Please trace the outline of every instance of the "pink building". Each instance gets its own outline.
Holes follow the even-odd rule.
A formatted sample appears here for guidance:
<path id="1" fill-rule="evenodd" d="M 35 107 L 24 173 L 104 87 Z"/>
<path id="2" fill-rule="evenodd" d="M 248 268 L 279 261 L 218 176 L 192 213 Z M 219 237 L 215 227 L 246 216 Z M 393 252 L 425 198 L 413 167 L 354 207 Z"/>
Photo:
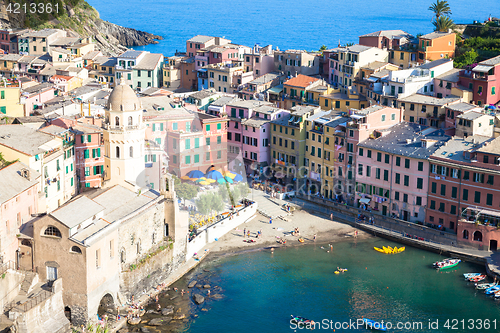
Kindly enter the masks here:
<path id="1" fill-rule="evenodd" d="M 38 108 L 43 104 L 48 101 L 54 98 L 57 94 L 57 93 L 52 83 L 40 83 L 40 84 L 26 88 L 22 88 L 22 100 L 24 100 L 25 108 L 25 115 L 29 116 L 33 115 L 33 111 Z"/>
<path id="2" fill-rule="evenodd" d="M 244 66 L 245 72 L 254 72 L 254 79 L 261 76 L 274 71 L 274 55 L 272 45 L 268 45 L 264 47 L 260 47 L 259 45 L 255 45 L 250 52 L 244 54 Z"/>
<path id="3" fill-rule="evenodd" d="M 452 97 L 452 88 L 458 88 L 459 80 L 459 75 L 460 69 L 453 69 L 449 71 L 434 78 L 434 90 L 437 98 L 441 98 Z"/>
<path id="4" fill-rule="evenodd" d="M 10 42 L 11 30 L 0 30 L 0 50 L 1 48 L 4 52 L 5 53 L 10 53 Z"/>
<path id="5" fill-rule="evenodd" d="M 459 75 L 460 84 L 473 92 L 473 99 L 472 103 L 479 105 L 494 105 L 500 101 L 500 56 L 498 56 L 493 58 L 483 61 L 473 68 L 461 71 Z"/>
<path id="6" fill-rule="evenodd" d="M 402 30 L 382 30 L 371 33 L 365 35 L 359 36 L 359 44 L 361 45 L 380 48 L 393 49 L 399 49 L 399 47 L 409 43 L 413 36 L 407 33 Z"/>
<path id="7" fill-rule="evenodd" d="M 16 162 L 6 167 L 0 169 L 0 184 L 2 184 L 2 189 L 0 192 L 0 214 L 1 218 L 0 229 L 0 257 L 2 262 L 13 261 L 19 266 L 18 259 L 23 253 L 15 254 L 20 245 L 17 235 L 20 233 L 20 227 L 31 219 L 31 214 L 38 214 L 40 183 L 41 174 L 20 162 Z"/>
<path id="8" fill-rule="evenodd" d="M 197 52 L 209 46 L 216 45 L 224 45 L 230 43 L 231 41 L 223 38 L 208 36 L 198 35 L 186 41 L 186 55 L 190 57 L 195 56 Z"/>
<path id="9" fill-rule="evenodd" d="M 229 117 L 227 138 L 228 146 L 228 161 L 232 170 L 239 173 L 250 173 L 257 167 L 264 167 L 270 165 L 270 122 L 281 117 L 290 111 L 274 107 L 271 103 L 252 100 L 245 100 L 235 99 L 227 103 L 226 108 L 226 113 Z"/>
<path id="10" fill-rule="evenodd" d="M 428 158 L 446 141 L 450 138 L 441 130 L 435 130 L 429 134 L 423 134 L 421 126 L 411 123 L 400 123 L 390 128 L 390 130 L 379 133 L 375 132 L 376 139 L 368 139 L 358 144 L 358 153 L 356 171 L 356 202 L 359 207 L 368 207 L 375 212 L 413 222 L 425 221 L 427 201 L 429 166 Z"/>
<path id="11" fill-rule="evenodd" d="M 238 48 L 234 47 L 230 45 L 218 46 L 211 48 L 208 52 L 208 60 L 209 64 L 222 63 L 230 62 L 239 60 L 239 53 Z"/>

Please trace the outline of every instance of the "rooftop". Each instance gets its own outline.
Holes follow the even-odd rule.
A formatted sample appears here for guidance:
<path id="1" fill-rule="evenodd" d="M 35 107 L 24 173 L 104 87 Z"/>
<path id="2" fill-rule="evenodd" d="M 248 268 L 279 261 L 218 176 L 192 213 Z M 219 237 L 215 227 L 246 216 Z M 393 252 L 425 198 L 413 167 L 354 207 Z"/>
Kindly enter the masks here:
<path id="1" fill-rule="evenodd" d="M 253 100 L 247 100 L 235 99 L 226 105 L 231 106 L 232 106 L 240 108 L 253 109 L 261 106 L 268 105 L 270 106 L 273 105 L 272 103 L 263 101 Z"/>
<path id="2" fill-rule="evenodd" d="M 145 111 L 143 115 L 146 117 L 165 117 L 182 118 L 186 118 L 193 119 L 193 114 L 189 110 L 183 107 L 177 108 L 173 108 L 171 104 L 175 102 L 171 97 L 167 96 L 153 96 L 149 97 L 142 97 L 138 99 L 142 105 L 142 107 Z"/>
<path id="3" fill-rule="evenodd" d="M 439 98 L 431 96 L 420 94 L 414 94 L 398 99 L 398 101 L 403 102 L 414 103 L 434 105 L 438 106 L 442 106 L 462 100 L 460 99 L 462 98 L 455 96 L 443 98 Z"/>
<path id="4" fill-rule="evenodd" d="M 20 162 L 16 162 L 6 167 L 0 169 L 0 182 L 2 190 L 0 192 L 0 203 L 3 203 L 9 200 L 28 189 L 35 185 L 39 182 L 40 173 L 39 173 Z M 22 170 L 29 170 L 30 174 L 30 180 L 22 176 Z M 33 195 L 37 195 L 36 193 Z"/>
<path id="5" fill-rule="evenodd" d="M 267 114 L 272 114 L 279 111 L 286 111 L 286 110 L 275 107 L 272 105 L 264 105 L 254 108 L 254 112 L 257 112 Z"/>
<path id="6" fill-rule="evenodd" d="M 434 31 L 434 32 L 424 35 L 420 36 L 419 39 L 428 39 L 430 40 L 438 38 L 452 34 L 453 33 L 446 32 L 442 32 Z"/>
<path id="7" fill-rule="evenodd" d="M 355 53 L 360 53 L 366 51 L 370 49 L 378 49 L 378 48 L 367 46 L 357 44 L 347 47 L 341 47 L 337 49 L 340 51 Z"/>
<path id="8" fill-rule="evenodd" d="M 103 131 L 101 127 L 95 125 L 83 123 L 79 123 L 71 128 L 77 134 L 85 134 L 100 133 Z"/>
<path id="9" fill-rule="evenodd" d="M 53 88 L 54 87 L 52 83 L 41 83 L 34 86 L 29 87 L 25 88 L 22 89 L 22 93 L 25 93 L 29 95 L 36 94 L 40 93 Z"/>
<path id="10" fill-rule="evenodd" d="M 482 65 L 485 65 L 494 66 L 498 64 L 500 64 L 500 55 L 498 56 L 497 56 L 481 62 L 478 64 Z"/>
<path id="11" fill-rule="evenodd" d="M 478 107 L 475 105 L 463 102 L 458 102 L 460 103 L 456 103 L 448 105 L 445 107 L 453 111 L 455 111 L 464 112 Z"/>
<path id="12" fill-rule="evenodd" d="M 79 42 L 80 40 L 80 38 L 76 37 L 60 37 L 50 44 L 50 46 L 69 46 Z"/>
<path id="13" fill-rule="evenodd" d="M 469 120 L 474 120 L 484 116 L 493 117 L 483 113 L 475 111 L 469 111 L 467 112 L 466 112 L 457 116 L 456 118 L 459 118 Z"/>
<path id="14" fill-rule="evenodd" d="M 205 43 L 215 38 L 215 37 L 210 36 L 198 35 L 197 35 L 188 40 L 188 42 L 201 43 Z"/>
<path id="15" fill-rule="evenodd" d="M 239 97 L 231 96 L 223 96 L 221 97 L 210 104 L 212 106 L 224 106 L 241 99 L 237 98 Z"/>
<path id="16" fill-rule="evenodd" d="M 241 125 L 245 125 L 258 128 L 267 123 L 271 121 L 257 117 L 251 117 L 253 118 L 246 119 L 241 121 Z"/>
<path id="17" fill-rule="evenodd" d="M 500 155 L 500 137 L 498 137 L 477 149 L 476 152 L 492 154 L 496 155 Z"/>
<path id="18" fill-rule="evenodd" d="M 262 75 L 251 81 L 247 84 L 252 84 L 259 85 L 267 83 L 272 81 L 281 76 L 281 74 L 277 73 L 268 73 L 263 75 Z"/>
<path id="19" fill-rule="evenodd" d="M 466 159 L 463 153 L 465 151 L 471 151 L 475 149 L 479 148 L 486 142 L 493 141 L 493 138 L 484 136 L 474 135 L 466 138 L 454 137 L 436 151 L 434 153 L 432 157 L 454 161 L 461 162 L 471 162 L 471 159 Z"/>
<path id="20" fill-rule="evenodd" d="M 370 33 L 360 36 L 361 37 L 375 37 L 382 36 L 388 38 L 393 38 L 396 36 L 402 36 L 400 35 L 407 36 L 411 36 L 411 35 L 402 30 L 380 30 L 382 31 L 378 31 Z"/>
<path id="21" fill-rule="evenodd" d="M 44 30 L 34 31 L 28 32 L 21 36 L 24 37 L 47 37 L 51 35 L 60 31 L 61 30 L 53 29 L 42 29 Z"/>
<path id="22" fill-rule="evenodd" d="M 350 121 L 351 118 L 346 116 L 341 116 L 337 115 L 324 125 L 326 126 L 334 128 L 335 128 L 340 125 L 349 121 Z"/>
<path id="23" fill-rule="evenodd" d="M 146 51 L 142 51 L 128 50 L 118 56 L 118 58 L 126 58 L 135 59 L 141 55 L 141 54 Z"/>
<path id="24" fill-rule="evenodd" d="M 297 105 L 293 107 L 292 106 L 291 111 L 292 115 L 296 116 L 300 116 L 304 115 L 308 113 L 313 113 L 319 110 L 322 110 L 317 106 L 309 106 Z"/>
<path id="25" fill-rule="evenodd" d="M 284 84 L 285 85 L 296 87 L 306 88 L 307 87 L 313 83 L 320 80 L 320 79 L 300 74 L 299 75 L 286 81 Z"/>
<path id="26" fill-rule="evenodd" d="M 403 122 L 395 125 L 390 128 L 388 133 L 376 139 L 368 139 L 358 144 L 358 146 L 398 155 L 420 159 L 426 159 L 442 146 L 445 142 L 449 140 L 450 136 L 445 135 L 443 130 L 439 130 L 437 129 L 425 135 L 421 132 L 428 127 L 412 123 Z M 422 139 L 426 140 L 430 140 L 435 143 L 427 146 L 422 143 Z"/>
<path id="27" fill-rule="evenodd" d="M 51 150 L 53 148 L 46 144 L 55 138 L 51 135 L 37 131 L 23 125 L 0 125 L 0 144 L 9 147 L 26 154 L 32 156 Z"/>
<path id="28" fill-rule="evenodd" d="M 459 80 L 459 73 L 461 70 L 462 69 L 455 68 L 438 76 L 435 78 L 437 79 L 450 82 L 458 82 Z"/>
<path id="29" fill-rule="evenodd" d="M 143 70 L 154 70 L 161 62 L 163 56 L 162 54 L 154 53 L 147 53 L 140 61 L 138 64 L 133 67 L 134 69 Z"/>
<path id="30" fill-rule="evenodd" d="M 12 53 L 11 53 L 4 55 L 0 56 L 0 60 L 5 61 L 17 61 L 24 56 L 21 55 Z"/>
<path id="31" fill-rule="evenodd" d="M 387 62 L 375 61 L 361 68 L 367 69 L 374 70 L 387 66 L 389 64 L 391 64 Z"/>
<path id="32" fill-rule="evenodd" d="M 424 69 L 431 69 L 433 68 L 449 62 L 451 62 L 454 60 L 450 59 L 443 58 L 443 59 L 436 60 L 419 66 L 415 68 Z"/>
<path id="33" fill-rule="evenodd" d="M 56 135 L 54 136 L 59 136 L 63 133 L 69 131 L 66 128 L 55 125 L 50 125 L 40 129 L 39 131 L 49 134 Z"/>
<path id="34" fill-rule="evenodd" d="M 97 214 L 103 211 L 105 208 L 96 202 L 92 200 L 85 196 L 81 196 L 62 206 L 49 214 L 54 217 L 70 229 L 77 226 L 81 223 L 93 217 Z"/>
<path id="35" fill-rule="evenodd" d="M 218 93 L 214 91 L 216 90 L 214 89 L 205 89 L 196 92 L 188 96 L 190 97 L 201 100 L 209 97 L 218 95 Z"/>
<path id="36" fill-rule="evenodd" d="M 65 54 L 71 54 L 71 51 L 60 47 L 54 47 L 53 49 L 52 47 L 52 52 L 55 52 Z"/>
<path id="37" fill-rule="evenodd" d="M 89 52 L 88 52 L 84 55 L 83 55 L 82 59 L 85 60 L 89 60 L 93 59 L 98 56 L 101 52 L 99 51 L 91 51 Z"/>
<path id="38" fill-rule="evenodd" d="M 377 105 L 372 105 L 372 106 L 356 111 L 355 114 L 360 115 L 367 115 L 378 111 L 384 109 L 388 107 Z"/>

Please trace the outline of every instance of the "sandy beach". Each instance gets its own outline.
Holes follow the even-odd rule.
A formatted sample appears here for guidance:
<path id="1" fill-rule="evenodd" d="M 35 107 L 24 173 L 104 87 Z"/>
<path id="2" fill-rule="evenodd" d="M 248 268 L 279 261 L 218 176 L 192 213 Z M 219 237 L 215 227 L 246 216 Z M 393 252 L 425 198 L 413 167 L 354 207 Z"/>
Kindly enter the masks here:
<path id="1" fill-rule="evenodd" d="M 279 219 L 273 219 L 272 224 L 269 223 L 269 219 L 262 215 L 257 214 L 255 218 L 233 230 L 222 237 L 216 242 L 210 244 L 211 252 L 216 253 L 232 253 L 257 248 L 289 246 L 299 246 L 304 244 L 323 243 L 333 242 L 356 237 L 359 239 L 370 237 L 370 235 L 347 224 L 334 221 L 310 214 L 309 212 L 299 210 L 288 216 L 286 221 Z M 299 235 L 293 236 L 289 233 L 296 228 L 299 228 Z M 286 245 L 282 245 L 278 243 L 280 238 L 286 239 Z M 243 230 L 250 231 L 250 238 L 243 235 Z M 256 238 L 258 230 L 262 232 L 260 238 Z M 305 240 L 302 244 L 298 240 L 301 236 Z M 246 243 L 248 239 L 256 240 L 252 243 Z M 354 234 L 357 230 L 357 236 Z M 313 239 L 316 234 L 316 240 Z"/>

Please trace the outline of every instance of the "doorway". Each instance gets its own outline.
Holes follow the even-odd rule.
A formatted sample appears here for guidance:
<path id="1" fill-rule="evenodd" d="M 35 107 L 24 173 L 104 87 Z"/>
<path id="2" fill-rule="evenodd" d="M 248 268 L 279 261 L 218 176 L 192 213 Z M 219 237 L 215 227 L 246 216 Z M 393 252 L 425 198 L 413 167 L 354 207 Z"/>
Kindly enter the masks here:
<path id="1" fill-rule="evenodd" d="M 496 251 L 497 249 L 498 244 L 496 243 L 498 243 L 497 240 L 490 240 L 490 251 Z"/>
<path id="2" fill-rule="evenodd" d="M 387 216 L 387 206 L 383 205 L 385 206 L 382 206 L 382 215 Z"/>
<path id="3" fill-rule="evenodd" d="M 408 211 L 403 210 L 403 219 L 404 221 L 408 221 Z"/>

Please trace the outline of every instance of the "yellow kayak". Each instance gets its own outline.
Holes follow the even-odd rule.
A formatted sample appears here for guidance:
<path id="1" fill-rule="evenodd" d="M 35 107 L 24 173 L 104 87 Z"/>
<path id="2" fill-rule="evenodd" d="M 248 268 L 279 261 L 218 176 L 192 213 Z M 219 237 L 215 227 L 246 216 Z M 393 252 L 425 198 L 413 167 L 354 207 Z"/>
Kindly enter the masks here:
<path id="1" fill-rule="evenodd" d="M 405 247 L 402 247 L 398 249 L 398 253 L 402 253 L 401 252 L 405 251 Z"/>
<path id="2" fill-rule="evenodd" d="M 375 250 L 382 253 L 386 253 L 387 252 L 383 249 L 377 248 L 379 247 L 374 247 Z"/>
<path id="3" fill-rule="evenodd" d="M 336 274 L 337 274 L 341 273 L 338 271 L 333 272 Z"/>
<path id="4" fill-rule="evenodd" d="M 401 248 L 395 247 L 393 248 L 389 246 L 383 246 L 383 248 L 382 249 L 375 247 L 373 248 L 377 251 L 386 254 L 396 254 L 405 251 L 405 247 L 399 247 Z"/>

